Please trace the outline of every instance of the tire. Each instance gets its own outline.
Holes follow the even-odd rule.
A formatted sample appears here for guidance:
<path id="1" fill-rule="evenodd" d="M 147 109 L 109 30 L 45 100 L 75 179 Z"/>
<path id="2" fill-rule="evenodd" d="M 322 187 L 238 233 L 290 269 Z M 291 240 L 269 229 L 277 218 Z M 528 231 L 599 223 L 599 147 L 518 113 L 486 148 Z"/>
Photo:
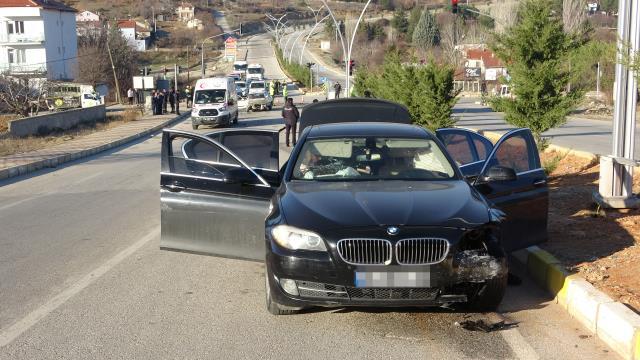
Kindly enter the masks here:
<path id="1" fill-rule="evenodd" d="M 239 114 L 239 110 L 238 112 L 237 110 L 236 115 L 233 121 L 233 124 L 237 124 L 238 122 Z"/>
<path id="2" fill-rule="evenodd" d="M 270 112 L 271 111 L 273 107 L 273 106 L 272 102 L 267 108 Z"/>
<path id="3" fill-rule="evenodd" d="M 507 288 L 507 283 L 508 277 L 505 273 L 505 275 L 486 281 L 480 288 L 471 298 L 467 304 L 467 306 L 470 310 L 482 312 L 494 311 L 498 308 L 503 298 Z"/>
<path id="4" fill-rule="evenodd" d="M 265 267 L 265 283 L 266 305 L 267 309 L 271 315 L 290 315 L 294 314 L 298 312 L 298 310 L 288 309 L 279 304 L 272 299 L 268 276 L 268 271 Z"/>
<path id="5" fill-rule="evenodd" d="M 199 126 L 200 125 L 192 124 L 192 128 L 195 130 L 197 130 Z"/>

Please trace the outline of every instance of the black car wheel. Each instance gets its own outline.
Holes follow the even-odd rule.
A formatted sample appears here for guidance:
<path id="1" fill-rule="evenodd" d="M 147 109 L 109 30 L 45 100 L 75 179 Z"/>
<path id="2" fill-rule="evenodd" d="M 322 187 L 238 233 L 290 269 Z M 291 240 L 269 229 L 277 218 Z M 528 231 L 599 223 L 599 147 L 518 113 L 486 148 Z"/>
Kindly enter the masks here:
<path id="1" fill-rule="evenodd" d="M 265 284 L 266 304 L 268 311 L 273 315 L 288 315 L 295 314 L 298 310 L 294 309 L 290 309 L 283 306 L 279 304 L 272 299 L 271 295 L 271 291 L 268 276 L 268 272 L 265 268 Z"/>
<path id="2" fill-rule="evenodd" d="M 479 289 L 470 299 L 467 306 L 470 310 L 484 312 L 496 310 L 503 298 L 507 288 L 507 283 L 508 277 L 505 273 L 505 275 L 494 278 L 485 282 Z"/>
<path id="3" fill-rule="evenodd" d="M 233 123 L 236 124 L 238 123 L 239 114 L 239 110 L 236 114 L 235 118 L 234 119 Z"/>

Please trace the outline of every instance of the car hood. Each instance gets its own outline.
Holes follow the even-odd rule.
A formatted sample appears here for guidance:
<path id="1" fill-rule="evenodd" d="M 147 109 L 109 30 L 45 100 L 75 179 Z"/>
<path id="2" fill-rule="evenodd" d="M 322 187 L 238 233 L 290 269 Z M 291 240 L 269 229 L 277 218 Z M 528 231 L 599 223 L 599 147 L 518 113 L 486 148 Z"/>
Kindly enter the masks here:
<path id="1" fill-rule="evenodd" d="M 281 210 L 288 224 L 309 229 L 327 229 L 349 227 L 397 225 L 410 226 L 441 226 L 461 228 L 472 227 L 489 222 L 488 206 L 465 181 L 453 181 L 385 181 L 363 182 L 312 182 L 296 181 L 287 183 L 281 196 L 280 202 Z"/>

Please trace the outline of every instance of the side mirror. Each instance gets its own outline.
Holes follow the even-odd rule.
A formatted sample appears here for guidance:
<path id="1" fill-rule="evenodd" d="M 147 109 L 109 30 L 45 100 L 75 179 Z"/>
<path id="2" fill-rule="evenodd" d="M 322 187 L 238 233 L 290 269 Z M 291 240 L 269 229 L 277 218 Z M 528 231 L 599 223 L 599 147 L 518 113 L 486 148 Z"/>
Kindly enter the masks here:
<path id="1" fill-rule="evenodd" d="M 489 168 L 482 178 L 483 182 L 504 181 L 513 181 L 517 180 L 517 175 L 514 169 L 502 166 L 494 166 Z"/>
<path id="2" fill-rule="evenodd" d="M 255 176 L 252 172 L 245 168 L 241 167 L 237 168 L 233 168 L 229 170 L 225 173 L 224 180 L 225 184 L 242 184 L 240 185 L 249 184 L 255 184 L 257 180 Z"/>

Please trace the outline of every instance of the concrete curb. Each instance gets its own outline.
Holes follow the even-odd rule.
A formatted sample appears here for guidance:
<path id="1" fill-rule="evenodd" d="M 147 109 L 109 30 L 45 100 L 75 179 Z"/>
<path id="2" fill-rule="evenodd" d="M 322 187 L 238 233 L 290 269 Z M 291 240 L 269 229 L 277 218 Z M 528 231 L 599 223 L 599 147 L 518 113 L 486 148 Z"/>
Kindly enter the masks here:
<path id="1" fill-rule="evenodd" d="M 615 301 L 578 275 L 571 274 L 565 270 L 554 256 L 536 246 L 533 246 L 513 253 L 513 258 L 524 266 L 533 280 L 541 287 L 553 295 L 557 303 L 568 311 L 570 315 L 576 319 L 608 345 L 617 353 L 625 359 L 630 360 L 640 360 L 640 316 L 621 303 Z"/>
<path id="2" fill-rule="evenodd" d="M 190 115 L 190 110 L 179 116 L 172 118 L 144 131 L 104 144 L 72 152 L 55 155 L 45 159 L 36 161 L 26 164 L 3 169 L 0 170 L 0 180 L 2 180 L 27 174 L 45 168 L 54 168 L 65 163 L 91 156 L 96 154 L 122 145 L 156 132 L 174 122 L 179 121 Z"/>

